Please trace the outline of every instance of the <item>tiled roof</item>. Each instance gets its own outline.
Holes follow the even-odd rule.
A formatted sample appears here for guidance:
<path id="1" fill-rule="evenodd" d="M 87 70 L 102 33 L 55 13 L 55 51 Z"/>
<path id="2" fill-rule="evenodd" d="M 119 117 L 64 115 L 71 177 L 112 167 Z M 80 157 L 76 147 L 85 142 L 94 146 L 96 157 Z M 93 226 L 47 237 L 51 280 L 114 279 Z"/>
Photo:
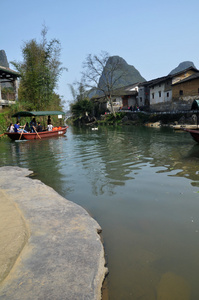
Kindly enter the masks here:
<path id="1" fill-rule="evenodd" d="M 199 78 L 199 72 L 194 74 L 193 74 L 177 82 L 172 84 L 173 85 L 181 84 L 182 83 L 193 80 Z"/>
<path id="2" fill-rule="evenodd" d="M 199 73 L 199 70 L 193 67 L 188 67 L 190 68 L 184 69 L 184 70 L 174 74 L 169 74 L 169 75 L 154 79 L 139 84 L 139 86 L 149 86 L 149 87 L 153 85 L 155 85 L 169 79 L 173 79 L 172 78 L 177 76 L 190 70 L 192 70 L 196 71 L 196 75 L 197 74 Z M 191 77 L 192 75 L 188 77 L 187 78 L 187 79 Z M 183 80 L 179 81 L 182 82 L 182 81 Z"/>
<path id="3" fill-rule="evenodd" d="M 6 73 L 7 75 L 11 74 L 16 76 L 20 76 L 21 75 L 17 72 L 9 68 L 3 67 L 5 66 L 0 66 L 0 74 Z"/>

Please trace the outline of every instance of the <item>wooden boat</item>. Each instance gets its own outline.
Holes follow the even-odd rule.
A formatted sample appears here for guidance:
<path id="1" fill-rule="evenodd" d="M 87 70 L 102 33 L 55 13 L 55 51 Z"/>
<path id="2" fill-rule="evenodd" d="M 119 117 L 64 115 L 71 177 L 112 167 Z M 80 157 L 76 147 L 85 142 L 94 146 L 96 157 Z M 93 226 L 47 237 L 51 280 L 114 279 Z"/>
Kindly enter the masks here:
<path id="1" fill-rule="evenodd" d="M 184 129 L 185 131 L 190 133 L 193 139 L 198 143 L 199 143 L 199 130 L 188 129 Z"/>
<path id="2" fill-rule="evenodd" d="M 171 129 L 172 128 L 175 130 L 180 130 L 189 129 L 193 129 L 193 130 L 198 128 L 198 126 L 197 125 L 183 124 L 185 125 L 181 124 L 183 125 L 171 125 Z"/>
<path id="3" fill-rule="evenodd" d="M 5 132 L 4 134 L 8 136 L 10 139 L 15 140 L 31 140 L 49 138 L 59 136 L 65 134 L 68 127 L 69 126 L 61 126 L 57 127 L 54 127 L 52 131 L 45 130 L 41 132 L 37 132 L 35 129 L 35 132 L 31 133 L 26 133 L 22 131 L 23 132 L 15 132 L 9 133 L 11 132 Z M 28 111 L 30 112 L 24 111 L 20 111 L 13 115 L 12 117 L 16 117 L 17 119 L 21 117 L 31 117 L 46 116 L 57 115 L 61 118 L 64 113 L 59 111 Z"/>
<path id="4" fill-rule="evenodd" d="M 58 127 L 58 129 L 50 131 L 46 131 L 30 133 L 22 133 L 24 132 L 19 133 L 13 132 L 14 133 L 5 132 L 5 133 L 10 139 L 15 140 L 31 140 L 40 139 L 49 138 L 62 135 L 65 134 L 68 127 L 68 126 L 63 127 L 62 125 L 62 127 Z"/>

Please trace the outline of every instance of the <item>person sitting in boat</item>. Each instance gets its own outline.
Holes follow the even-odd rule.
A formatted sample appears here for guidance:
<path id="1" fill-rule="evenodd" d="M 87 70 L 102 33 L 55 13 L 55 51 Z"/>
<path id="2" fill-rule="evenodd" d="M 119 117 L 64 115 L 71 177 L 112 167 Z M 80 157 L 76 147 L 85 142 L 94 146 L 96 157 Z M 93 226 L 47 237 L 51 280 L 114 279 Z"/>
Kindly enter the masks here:
<path id="1" fill-rule="evenodd" d="M 18 120 L 14 126 L 14 132 L 20 132 L 21 130 L 20 126 L 20 122 Z"/>
<path id="2" fill-rule="evenodd" d="M 37 119 L 33 118 L 30 123 L 30 126 L 31 132 L 35 132 L 34 129 L 34 127 L 38 126 L 37 125 L 36 120 Z"/>
<path id="3" fill-rule="evenodd" d="M 36 127 L 37 132 L 42 132 L 43 131 L 42 126 L 40 122 L 38 122 L 37 129 Z"/>
<path id="4" fill-rule="evenodd" d="M 13 123 L 10 123 L 9 127 L 8 127 L 7 131 L 11 133 L 14 132 L 14 127 Z"/>
<path id="5" fill-rule="evenodd" d="M 53 127 L 53 124 L 52 126 L 51 121 L 47 126 L 47 130 L 50 131 L 52 131 Z"/>
<path id="6" fill-rule="evenodd" d="M 24 126 L 20 126 L 20 122 L 18 120 L 14 126 L 14 132 L 23 133 L 27 133 L 27 131 L 25 129 L 25 124 Z"/>
<path id="7" fill-rule="evenodd" d="M 28 122 L 27 122 L 24 129 L 25 132 L 30 132 L 31 130 L 29 126 Z"/>

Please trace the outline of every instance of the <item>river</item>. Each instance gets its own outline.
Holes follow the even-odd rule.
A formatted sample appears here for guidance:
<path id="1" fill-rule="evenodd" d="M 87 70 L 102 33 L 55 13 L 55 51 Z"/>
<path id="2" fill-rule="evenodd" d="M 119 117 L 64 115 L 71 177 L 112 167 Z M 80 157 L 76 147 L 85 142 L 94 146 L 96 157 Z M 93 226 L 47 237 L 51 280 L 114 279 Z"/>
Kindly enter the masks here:
<path id="1" fill-rule="evenodd" d="M 176 132 L 166 128 L 152 128 L 126 126 L 122 127 L 102 127 L 93 132 L 90 128 L 69 128 L 65 136 L 40 141 L 14 142 L 6 138 L 0 141 L 0 166 L 9 165 L 28 168 L 33 171 L 32 179 L 36 178 L 55 189 L 59 194 L 83 207 L 95 218 L 102 228 L 102 235 L 109 274 L 105 282 L 106 287 L 103 298 L 113 300 L 129 300 L 189 299 L 194 300 L 199 298 L 198 272 L 199 266 L 199 147 L 186 132 Z"/>

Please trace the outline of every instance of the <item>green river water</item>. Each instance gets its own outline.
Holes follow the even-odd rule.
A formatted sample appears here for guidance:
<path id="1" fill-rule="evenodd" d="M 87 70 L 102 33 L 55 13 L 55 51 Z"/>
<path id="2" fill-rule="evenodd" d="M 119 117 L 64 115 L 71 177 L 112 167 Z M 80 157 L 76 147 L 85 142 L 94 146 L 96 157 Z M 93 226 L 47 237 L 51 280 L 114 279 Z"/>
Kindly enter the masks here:
<path id="1" fill-rule="evenodd" d="M 185 132 L 175 132 L 167 128 L 162 129 L 125 126 L 127 127 L 102 127 L 97 131 L 93 131 L 89 128 L 69 128 L 65 136 L 40 141 L 14 142 L 6 138 L 0 140 L 0 166 L 10 165 L 28 168 L 33 171 L 32 179 L 36 178 L 55 189 L 61 195 L 85 208 L 102 228 L 102 235 L 109 274 L 105 282 L 104 299 L 117 300 L 172 300 L 199 299 L 199 287 L 198 283 L 199 265 L 199 145 L 194 142 L 189 134 Z"/>

